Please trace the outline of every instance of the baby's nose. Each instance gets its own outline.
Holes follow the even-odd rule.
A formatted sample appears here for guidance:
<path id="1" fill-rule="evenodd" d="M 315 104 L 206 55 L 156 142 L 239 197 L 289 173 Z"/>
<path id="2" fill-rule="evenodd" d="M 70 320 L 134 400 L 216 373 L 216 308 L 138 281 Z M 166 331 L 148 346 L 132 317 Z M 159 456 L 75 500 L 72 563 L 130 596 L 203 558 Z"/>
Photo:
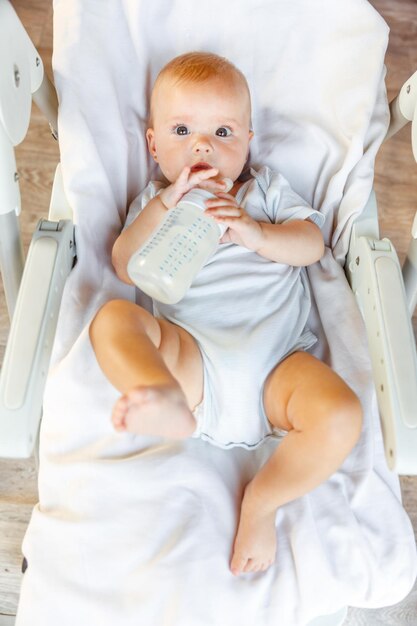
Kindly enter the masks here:
<path id="1" fill-rule="evenodd" d="M 208 138 L 204 137 L 205 136 L 200 136 L 196 141 L 193 147 L 193 152 L 196 154 L 207 154 L 212 153 L 213 149 Z"/>

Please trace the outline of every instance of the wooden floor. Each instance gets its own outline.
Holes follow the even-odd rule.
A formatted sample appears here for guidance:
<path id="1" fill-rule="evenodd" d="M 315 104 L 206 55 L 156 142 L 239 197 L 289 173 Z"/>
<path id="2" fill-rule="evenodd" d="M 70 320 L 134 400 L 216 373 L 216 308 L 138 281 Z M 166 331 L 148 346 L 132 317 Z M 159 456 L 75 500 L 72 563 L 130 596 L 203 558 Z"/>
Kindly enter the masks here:
<path id="1" fill-rule="evenodd" d="M 37 501 L 36 473 L 33 459 L 27 462 L 0 460 L 0 626 L 12 626 L 19 594 L 22 539 L 34 505 Z M 410 237 L 410 230 L 417 206 L 417 165 L 412 159 L 409 128 L 403 130 L 380 150 L 376 165 L 375 182 L 379 208 L 381 237 L 390 237 L 402 261 L 405 255 Z M 27 140 L 16 149 L 21 186 L 23 212 L 21 223 L 25 250 L 27 250 L 32 232 L 39 218 L 47 214 L 54 170 L 59 158 L 58 148 L 38 110 L 34 106 Z M 386 59 L 388 95 L 391 99 L 405 81 L 417 68 L 417 0 L 374 0 L 370 3 L 381 13 L 391 28 L 390 44 Z M 51 0 L 14 0 L 12 3 L 44 61 L 47 72 L 51 77 L 52 27 L 52 15 Z M 417 626 L 417 587 L 401 604 L 387 609 L 371 611 L 350 609 L 345 626 L 412 625 Z M 410 516 L 417 536 L 417 477 L 401 477 L 404 505 Z M 8 324 L 4 298 L 1 290 L 0 295 L 0 363 L 3 357 L 8 329 Z M 412 320 L 417 332 L 417 315 Z"/>

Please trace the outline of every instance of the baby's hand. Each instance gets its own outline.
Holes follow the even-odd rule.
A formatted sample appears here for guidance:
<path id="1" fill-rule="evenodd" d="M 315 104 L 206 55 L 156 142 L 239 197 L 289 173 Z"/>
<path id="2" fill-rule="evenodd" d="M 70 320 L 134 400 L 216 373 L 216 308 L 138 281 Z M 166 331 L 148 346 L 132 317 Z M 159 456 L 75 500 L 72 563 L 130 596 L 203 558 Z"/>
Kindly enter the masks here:
<path id="1" fill-rule="evenodd" d="M 176 206 L 180 199 L 190 190 L 198 186 L 214 193 L 226 188 L 226 184 L 221 180 L 214 180 L 219 173 L 217 168 L 204 169 L 192 172 L 190 167 L 184 167 L 177 180 L 162 191 L 159 196 L 166 208 L 170 209 Z"/>
<path id="2" fill-rule="evenodd" d="M 227 193 L 218 193 L 216 199 L 211 199 L 206 201 L 207 208 L 205 214 L 211 216 L 218 222 L 228 227 L 220 241 L 222 243 L 232 242 L 255 251 L 262 247 L 263 239 L 263 234 L 261 226 L 258 222 L 248 215 L 244 209 L 239 206 L 234 196 Z"/>

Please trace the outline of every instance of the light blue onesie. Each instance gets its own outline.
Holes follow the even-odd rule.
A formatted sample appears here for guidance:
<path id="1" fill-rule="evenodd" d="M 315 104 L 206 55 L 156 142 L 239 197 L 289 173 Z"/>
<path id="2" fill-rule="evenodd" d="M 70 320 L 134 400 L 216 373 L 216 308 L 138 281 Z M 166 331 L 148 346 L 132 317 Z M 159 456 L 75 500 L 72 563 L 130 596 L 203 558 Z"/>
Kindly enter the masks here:
<path id="1" fill-rule="evenodd" d="M 219 244 L 218 249 L 198 274 L 182 300 L 176 304 L 153 303 L 155 316 L 164 318 L 186 329 L 198 342 L 203 357 L 204 369 L 204 394 L 202 403 L 196 408 L 197 429 L 193 436 L 202 438 L 222 448 L 240 446 L 249 449 L 258 447 L 266 437 L 278 435 L 266 418 L 263 408 L 262 397 L 264 382 L 271 370 L 286 356 L 297 350 L 306 350 L 315 343 L 316 337 L 305 327 L 310 309 L 310 295 L 305 268 L 295 267 L 271 261 L 244 247 L 231 243 Z M 242 185 L 236 196 L 237 202 L 257 221 L 281 223 L 294 219 L 310 219 L 321 227 L 325 219 L 322 214 L 314 210 L 292 190 L 284 177 L 263 166 L 258 172 L 251 168 L 251 178 Z M 126 225 L 128 226 L 161 187 L 160 183 L 151 182 L 131 205 Z"/>

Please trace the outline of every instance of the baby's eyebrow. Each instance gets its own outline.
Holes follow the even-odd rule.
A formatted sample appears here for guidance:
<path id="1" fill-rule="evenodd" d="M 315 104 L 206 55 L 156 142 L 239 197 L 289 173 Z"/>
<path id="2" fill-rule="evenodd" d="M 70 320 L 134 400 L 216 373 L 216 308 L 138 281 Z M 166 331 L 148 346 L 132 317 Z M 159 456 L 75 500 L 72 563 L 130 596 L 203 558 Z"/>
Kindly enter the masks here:
<path id="1" fill-rule="evenodd" d="M 176 122 L 177 122 L 180 120 L 184 122 L 186 122 L 190 121 L 191 118 L 187 116 L 175 115 L 177 116 L 168 119 L 167 121 L 171 123 Z"/>
<path id="2" fill-rule="evenodd" d="M 210 118 L 210 122 L 217 126 L 230 125 L 237 125 L 239 124 L 237 120 L 233 118 L 225 118 L 216 116 L 215 118 Z M 187 115 L 178 115 L 168 119 L 168 123 L 172 124 L 173 123 L 189 123 L 190 121 L 194 121 L 194 117 Z"/>

